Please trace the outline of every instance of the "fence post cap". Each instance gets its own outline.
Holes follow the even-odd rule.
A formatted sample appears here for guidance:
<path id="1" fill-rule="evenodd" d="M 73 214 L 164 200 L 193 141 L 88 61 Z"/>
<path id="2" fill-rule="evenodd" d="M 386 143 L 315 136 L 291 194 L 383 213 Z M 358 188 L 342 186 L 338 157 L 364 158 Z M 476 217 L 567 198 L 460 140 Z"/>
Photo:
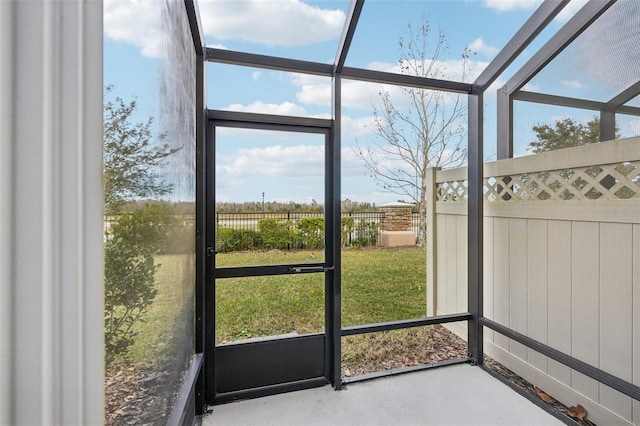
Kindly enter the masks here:
<path id="1" fill-rule="evenodd" d="M 397 201 L 399 202 L 392 202 L 383 204 L 378 207 L 382 208 L 411 208 L 415 206 L 415 204 L 403 202 Z"/>

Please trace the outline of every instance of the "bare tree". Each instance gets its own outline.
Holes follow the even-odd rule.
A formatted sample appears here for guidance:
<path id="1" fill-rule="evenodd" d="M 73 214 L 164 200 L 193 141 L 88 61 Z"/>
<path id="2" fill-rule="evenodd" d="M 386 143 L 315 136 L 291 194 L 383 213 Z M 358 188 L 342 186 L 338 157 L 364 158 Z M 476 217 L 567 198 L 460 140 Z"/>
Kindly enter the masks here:
<path id="1" fill-rule="evenodd" d="M 379 185 L 388 191 L 410 199 L 417 204 L 420 215 L 418 242 L 421 247 L 425 243 L 426 225 L 426 207 L 427 167 L 454 167 L 463 164 L 467 158 L 466 135 L 466 96 L 427 89 L 403 87 L 393 92 L 385 88 L 379 92 L 381 105 L 373 108 L 374 122 L 371 129 L 377 138 L 366 147 L 357 143 L 357 153 Z M 455 72 L 463 82 L 469 71 L 469 52 L 466 48 L 458 59 L 449 60 L 447 40 L 443 32 L 433 35 L 428 22 L 424 21 L 417 32 L 409 24 L 406 37 L 399 40 L 399 65 L 401 73 L 423 77 L 443 79 Z M 460 67 L 450 71 L 451 66 Z"/>

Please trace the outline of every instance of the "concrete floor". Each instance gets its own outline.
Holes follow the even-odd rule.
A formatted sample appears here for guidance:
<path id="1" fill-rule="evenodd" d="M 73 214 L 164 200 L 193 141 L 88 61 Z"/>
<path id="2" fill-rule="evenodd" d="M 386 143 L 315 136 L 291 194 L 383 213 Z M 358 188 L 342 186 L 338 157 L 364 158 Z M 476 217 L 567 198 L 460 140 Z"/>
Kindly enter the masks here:
<path id="1" fill-rule="evenodd" d="M 561 422 L 479 368 L 463 364 L 373 380 L 348 385 L 344 391 L 335 391 L 329 386 L 215 406 L 212 413 L 202 419 L 202 424 L 207 426 L 220 425 L 230 426 L 235 425 L 404 425 L 563 425 Z"/>

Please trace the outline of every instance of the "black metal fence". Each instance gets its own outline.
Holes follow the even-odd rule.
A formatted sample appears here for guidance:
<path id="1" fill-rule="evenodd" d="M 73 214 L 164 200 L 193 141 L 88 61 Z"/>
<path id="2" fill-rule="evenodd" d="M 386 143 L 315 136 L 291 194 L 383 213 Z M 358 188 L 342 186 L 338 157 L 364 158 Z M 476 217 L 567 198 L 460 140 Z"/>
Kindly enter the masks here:
<path id="1" fill-rule="evenodd" d="M 256 249 L 316 249 L 324 246 L 324 212 L 318 212 L 248 212 L 216 212 L 216 224 L 218 229 L 216 246 L 218 251 L 234 251 Z M 342 246 L 374 246 L 379 244 L 380 226 L 385 212 L 373 211 L 366 212 L 342 212 L 341 224 Z M 419 227 L 419 214 L 413 213 L 411 227 L 417 236 Z"/>

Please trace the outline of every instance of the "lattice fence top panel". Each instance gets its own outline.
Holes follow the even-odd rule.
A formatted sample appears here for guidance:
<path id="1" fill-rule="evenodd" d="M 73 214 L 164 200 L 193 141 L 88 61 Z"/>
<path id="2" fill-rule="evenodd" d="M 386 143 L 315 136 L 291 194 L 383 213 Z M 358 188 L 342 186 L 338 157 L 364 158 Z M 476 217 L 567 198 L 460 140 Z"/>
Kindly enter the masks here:
<path id="1" fill-rule="evenodd" d="M 505 202 L 515 200 L 535 201 L 558 200 L 609 200 L 640 199 L 640 161 L 632 161 L 613 164 L 598 165 L 500 176 L 492 176 L 484 179 L 484 195 L 486 200 L 490 201 Z M 467 180 L 452 180 L 454 181 L 438 182 L 436 188 L 436 201 L 466 201 L 468 193 Z"/>
<path id="2" fill-rule="evenodd" d="M 464 201 L 467 199 L 468 191 L 467 180 L 454 180 L 456 181 L 442 182 L 437 183 L 436 192 L 437 201 Z"/>
<path id="3" fill-rule="evenodd" d="M 509 176 L 493 177 L 485 180 L 485 198 L 491 201 L 526 200 L 584 200 L 607 199 L 605 200 L 640 198 L 640 162 L 629 162 L 617 164 L 604 165 L 513 175 Z"/>

